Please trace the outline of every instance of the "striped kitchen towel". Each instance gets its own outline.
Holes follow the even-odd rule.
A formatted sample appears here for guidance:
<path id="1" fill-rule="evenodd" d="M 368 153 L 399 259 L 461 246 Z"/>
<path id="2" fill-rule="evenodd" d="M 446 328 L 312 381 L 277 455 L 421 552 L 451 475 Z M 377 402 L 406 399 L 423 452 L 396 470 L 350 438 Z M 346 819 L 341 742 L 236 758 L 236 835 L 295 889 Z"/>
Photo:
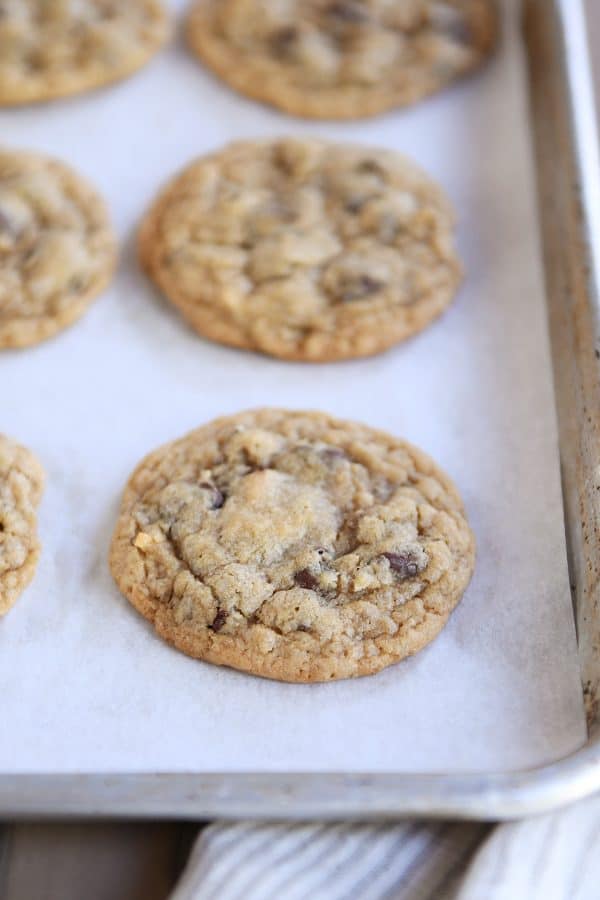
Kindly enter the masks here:
<path id="1" fill-rule="evenodd" d="M 187 867 L 171 900 L 380 900 L 590 900 L 600 900 L 600 795 L 560 812 L 524 821 L 494 826 L 476 823 L 404 822 L 393 824 L 328 823 L 274 824 L 257 822 L 215 823 L 201 830 Z"/>

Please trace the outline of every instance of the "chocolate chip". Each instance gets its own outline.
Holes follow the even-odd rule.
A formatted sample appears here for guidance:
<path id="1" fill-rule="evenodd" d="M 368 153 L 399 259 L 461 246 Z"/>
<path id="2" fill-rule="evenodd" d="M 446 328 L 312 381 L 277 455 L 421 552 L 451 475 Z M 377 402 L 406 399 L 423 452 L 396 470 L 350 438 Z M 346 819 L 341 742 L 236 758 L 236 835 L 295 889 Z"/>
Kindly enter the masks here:
<path id="1" fill-rule="evenodd" d="M 352 197 L 345 203 L 345 210 L 353 215 L 359 213 L 362 209 L 367 201 L 367 198 L 361 197 Z"/>
<path id="2" fill-rule="evenodd" d="M 297 626 L 296 630 L 300 632 L 309 632 L 309 627 L 305 625 L 301 624 Z"/>
<path id="3" fill-rule="evenodd" d="M 377 293 L 384 287 L 384 283 L 366 274 L 352 280 L 341 293 L 341 299 L 344 303 L 362 299 L 373 294 Z"/>
<path id="4" fill-rule="evenodd" d="M 13 232 L 12 224 L 10 218 L 0 210 L 0 231 L 9 232 L 7 233 L 12 234 Z"/>
<path id="5" fill-rule="evenodd" d="M 340 448 L 334 447 L 327 447 L 321 450 L 321 455 L 328 461 L 332 461 L 340 459 L 346 459 L 347 457 L 345 451 Z"/>
<path id="6" fill-rule="evenodd" d="M 382 240 L 386 242 L 390 242 L 394 240 L 399 230 L 400 226 L 395 216 L 390 213 L 384 213 L 381 217 L 379 224 L 379 235 Z"/>
<path id="7" fill-rule="evenodd" d="M 285 201 L 282 197 L 278 197 L 271 200 L 262 212 L 269 218 L 285 223 L 290 223 L 296 220 L 297 216 L 296 212 L 292 207 L 289 200 Z"/>
<path id="8" fill-rule="evenodd" d="M 72 293 L 78 293 L 82 291 L 86 285 L 86 280 L 84 276 L 75 276 L 68 282 L 68 291 Z"/>
<path id="9" fill-rule="evenodd" d="M 470 46 L 473 42 L 473 35 L 471 26 L 466 16 L 459 11 L 449 6 L 441 6 L 437 15 L 433 17 L 430 23 L 434 30 L 444 35 L 454 42 L 464 46 Z"/>
<path id="10" fill-rule="evenodd" d="M 315 590 L 319 587 L 319 583 L 316 577 L 307 569 L 303 569 L 296 573 L 295 577 L 295 581 L 297 585 L 303 588 L 311 590 Z"/>
<path id="11" fill-rule="evenodd" d="M 367 21 L 369 17 L 368 13 L 359 2 L 352 2 L 352 0 L 338 0 L 338 2 L 334 2 L 329 5 L 326 10 L 327 14 L 342 22 L 353 23 L 359 23 Z"/>
<path id="12" fill-rule="evenodd" d="M 279 55 L 285 56 L 292 50 L 299 36 L 299 32 L 297 28 L 293 26 L 287 26 L 278 30 L 271 36 L 270 43 L 273 52 Z"/>
<path id="13" fill-rule="evenodd" d="M 467 21 L 462 19 L 458 19 L 452 23 L 451 23 L 444 28 L 444 33 L 456 43 L 466 46 L 470 46 L 473 41 L 473 37 L 471 29 Z"/>
<path id="14" fill-rule="evenodd" d="M 386 173 L 383 167 L 375 160 L 367 158 L 358 163 L 356 167 L 356 171 L 362 174 L 370 174 L 384 177 Z"/>
<path id="15" fill-rule="evenodd" d="M 382 554 L 388 561 L 391 569 L 402 578 L 408 578 L 417 575 L 419 570 L 417 564 L 412 557 L 408 554 L 390 552 Z"/>
<path id="16" fill-rule="evenodd" d="M 228 613 L 223 609 L 219 609 L 211 626 L 210 626 L 213 631 L 218 632 L 223 628 L 225 624 L 228 617 Z"/>
<path id="17" fill-rule="evenodd" d="M 200 487 L 211 492 L 211 509 L 220 509 L 224 504 L 225 500 L 225 496 L 216 486 L 206 482 L 200 483 Z"/>

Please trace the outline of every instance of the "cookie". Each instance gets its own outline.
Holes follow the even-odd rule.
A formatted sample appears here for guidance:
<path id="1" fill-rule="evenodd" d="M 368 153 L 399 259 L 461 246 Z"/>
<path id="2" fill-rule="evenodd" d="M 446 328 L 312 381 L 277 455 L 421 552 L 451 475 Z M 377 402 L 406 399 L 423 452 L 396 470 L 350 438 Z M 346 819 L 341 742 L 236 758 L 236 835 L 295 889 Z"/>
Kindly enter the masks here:
<path id="1" fill-rule="evenodd" d="M 243 94 L 301 117 L 335 119 L 359 118 L 377 114 L 394 107 L 409 105 L 440 89 L 481 64 L 493 47 L 497 26 L 493 0 L 281 0 L 196 0 L 188 21 L 187 34 L 190 47 L 215 73 Z"/>
<path id="2" fill-rule="evenodd" d="M 0 150 L 0 348 L 14 348 L 32 345 L 52 336 L 78 319 L 111 279 L 116 261 L 116 242 L 103 201 L 88 183 L 63 163 L 32 153 Z"/>
<path id="3" fill-rule="evenodd" d="M 328 361 L 375 354 L 423 329 L 448 306 L 461 280 L 461 268 L 453 247 L 454 214 L 442 190 L 414 165 L 394 152 L 357 145 L 336 144 L 310 139 L 236 143 L 191 165 L 166 188 L 145 219 L 140 232 L 140 258 L 150 276 L 200 334 L 219 342 L 293 360 Z"/>
<path id="4" fill-rule="evenodd" d="M 93 89 L 126 77 L 145 64 L 166 39 L 168 32 L 166 12 L 157 0 L 37 0 L 0 0 L 0 107 L 44 101 Z"/>
<path id="5" fill-rule="evenodd" d="M 0 434 L 0 616 L 4 615 L 14 604 L 21 593 L 33 578 L 40 550 L 37 534 L 36 511 L 42 495 L 44 475 L 41 465 L 30 451 Z"/>
<path id="6" fill-rule="evenodd" d="M 153 625 L 161 637 L 190 656 L 270 678 L 294 682 L 324 681 L 371 674 L 420 650 L 438 635 L 466 588 L 473 570 L 475 547 L 459 495 L 449 478 L 420 450 L 381 431 L 321 413 L 264 409 L 219 419 L 148 455 L 127 483 L 109 557 L 113 576 L 124 595 Z"/>

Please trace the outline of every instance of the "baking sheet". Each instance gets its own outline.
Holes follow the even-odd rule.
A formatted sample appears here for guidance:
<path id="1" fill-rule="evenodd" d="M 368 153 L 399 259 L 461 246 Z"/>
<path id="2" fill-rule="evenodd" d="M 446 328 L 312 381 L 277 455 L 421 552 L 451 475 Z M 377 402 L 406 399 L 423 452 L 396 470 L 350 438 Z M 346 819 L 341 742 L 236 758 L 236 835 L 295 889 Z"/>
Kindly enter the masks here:
<path id="1" fill-rule="evenodd" d="M 365 122 L 338 124 L 297 122 L 236 96 L 209 76 L 176 43 L 131 81 L 99 93 L 39 108 L 0 112 L 0 140 L 7 145 L 35 148 L 61 156 L 93 179 L 110 203 L 123 247 L 120 271 L 112 287 L 77 326 L 35 349 L 0 355 L 0 428 L 36 449 L 48 473 L 48 486 L 39 517 L 44 552 L 33 585 L 0 625 L 0 772 L 360 771 L 415 772 L 509 770 L 554 760 L 583 745 L 585 728 L 565 553 L 555 417 L 536 224 L 523 60 L 517 37 L 517 3 L 508 0 L 502 50 L 480 75 L 412 110 Z M 478 564 L 472 584 L 442 635 L 418 656 L 367 679 L 314 686 L 281 685 L 190 660 L 163 644 L 114 588 L 105 559 L 121 490 L 130 470 L 147 451 L 218 415 L 261 404 L 323 409 L 401 434 L 431 453 L 459 483 L 478 542 Z M 460 212 L 460 247 L 469 280 L 448 315 L 415 339 L 384 356 L 362 361 L 313 366 L 280 362 L 206 343 L 190 331 L 138 272 L 133 253 L 135 224 L 162 182 L 195 155 L 235 138 L 276 135 L 293 132 L 383 144 L 413 155 L 446 187 Z"/>

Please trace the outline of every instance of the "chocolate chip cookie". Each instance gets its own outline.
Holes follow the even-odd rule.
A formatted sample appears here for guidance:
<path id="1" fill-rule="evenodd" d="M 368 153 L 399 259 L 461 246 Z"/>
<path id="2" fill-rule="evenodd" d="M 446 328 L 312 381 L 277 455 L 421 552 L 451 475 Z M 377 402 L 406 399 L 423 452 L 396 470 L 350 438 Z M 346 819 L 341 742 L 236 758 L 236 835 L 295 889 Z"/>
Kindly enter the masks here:
<path id="1" fill-rule="evenodd" d="M 196 0 L 189 18 L 187 31 L 190 47 L 216 73 L 239 92 L 299 116 L 334 119 L 355 118 L 377 114 L 391 108 L 411 104 L 436 91 L 478 66 L 488 55 L 495 41 L 496 19 L 493 0 L 277 0 Z"/>
<path id="2" fill-rule="evenodd" d="M 53 335 L 78 319 L 111 279 L 116 259 L 116 243 L 104 203 L 88 183 L 63 163 L 35 154 L 0 149 L 0 349 L 22 347 L 37 343 Z"/>
<path id="3" fill-rule="evenodd" d="M 37 534 L 36 511 L 42 495 L 44 475 L 41 465 L 30 451 L 0 433 L 0 616 L 4 615 L 13 605 L 21 593 L 33 578 L 40 550 Z"/>
<path id="4" fill-rule="evenodd" d="M 198 332 L 212 340 L 292 360 L 329 361 L 378 353 L 423 329 L 449 305 L 461 280 L 461 267 L 453 247 L 454 214 L 442 190 L 410 162 L 394 152 L 357 145 L 336 144 L 312 139 L 288 139 L 262 142 L 241 142 L 194 162 L 167 187 L 147 215 L 140 232 L 140 260 L 152 278 Z"/>
<path id="5" fill-rule="evenodd" d="M 0 105 L 14 105 L 43 101 L 92 89 L 126 77 L 146 63 L 167 37 L 168 30 L 166 14 L 159 0 L 43 0 L 0 0 Z"/>
<path id="6" fill-rule="evenodd" d="M 474 565 L 475 545 L 459 495 L 449 478 L 420 450 L 381 431 L 319 413 L 264 409 L 219 419 L 148 455 L 134 472 L 127 485 L 111 547 L 110 566 L 119 588 L 164 639 L 190 656 L 270 678 L 294 682 L 323 681 L 371 674 L 418 651 L 438 635 L 468 585 Z"/>

